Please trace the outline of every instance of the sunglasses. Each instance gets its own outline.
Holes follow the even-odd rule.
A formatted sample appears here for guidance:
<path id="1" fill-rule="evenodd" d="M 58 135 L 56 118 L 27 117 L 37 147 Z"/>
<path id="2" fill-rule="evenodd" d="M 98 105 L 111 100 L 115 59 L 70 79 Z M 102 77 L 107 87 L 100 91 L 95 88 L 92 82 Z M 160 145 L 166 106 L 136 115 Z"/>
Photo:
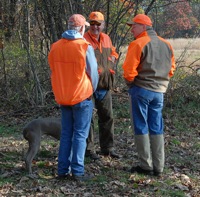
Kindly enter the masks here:
<path id="1" fill-rule="evenodd" d="M 90 24 L 91 26 L 98 25 L 96 26 L 101 26 L 101 23 L 99 23 L 95 21 L 91 21 Z"/>

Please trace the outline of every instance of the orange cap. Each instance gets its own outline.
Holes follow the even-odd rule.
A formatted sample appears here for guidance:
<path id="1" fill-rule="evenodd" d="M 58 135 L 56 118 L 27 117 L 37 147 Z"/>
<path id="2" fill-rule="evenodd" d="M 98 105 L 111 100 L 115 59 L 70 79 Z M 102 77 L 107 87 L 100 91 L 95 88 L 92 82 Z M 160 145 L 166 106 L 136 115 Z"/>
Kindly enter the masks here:
<path id="1" fill-rule="evenodd" d="M 90 26 L 90 24 L 86 21 L 85 17 L 79 14 L 73 14 L 68 20 L 68 24 L 76 27 L 86 25 L 86 26 Z"/>
<path id="2" fill-rule="evenodd" d="M 95 11 L 96 12 L 91 12 L 89 16 L 89 20 L 92 21 L 96 21 L 100 23 L 104 21 L 104 16 L 101 12 Z"/>
<path id="3" fill-rule="evenodd" d="M 135 23 L 144 24 L 145 25 L 152 26 L 152 21 L 151 20 L 147 15 L 143 14 L 139 14 L 135 16 L 131 21 L 126 23 L 126 24 L 130 26 Z"/>

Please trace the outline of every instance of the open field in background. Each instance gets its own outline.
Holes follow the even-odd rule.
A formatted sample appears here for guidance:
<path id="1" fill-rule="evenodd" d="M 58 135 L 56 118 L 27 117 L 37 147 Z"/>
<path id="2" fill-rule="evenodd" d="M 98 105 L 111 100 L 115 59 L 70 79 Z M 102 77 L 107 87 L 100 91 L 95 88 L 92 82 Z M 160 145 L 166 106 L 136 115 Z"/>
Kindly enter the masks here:
<path id="1" fill-rule="evenodd" d="M 178 61 L 178 65 L 176 66 L 188 66 L 194 62 L 196 60 L 200 58 L 200 38 L 189 39 L 183 38 L 178 38 L 176 39 L 167 39 L 171 44 L 174 50 L 176 61 Z M 120 50 L 122 54 L 121 57 L 119 64 L 120 65 L 122 64 L 125 58 L 127 51 L 128 46 L 126 46 Z M 200 60 L 198 60 L 191 66 L 194 66 L 196 68 L 200 68 Z M 180 58 L 181 56 L 181 60 Z"/>
<path id="2" fill-rule="evenodd" d="M 191 50 L 200 50 L 200 38 L 187 39 L 185 38 L 179 38 L 175 39 L 167 39 L 172 45 L 175 51 L 176 50 L 182 50 L 186 47 Z"/>
<path id="3" fill-rule="evenodd" d="M 168 40 L 171 44 L 173 46 L 176 60 L 178 63 L 177 67 L 178 66 L 188 66 L 190 65 L 195 68 L 200 68 L 200 42 L 200 38 L 188 39 L 183 38 L 179 38 L 177 39 L 168 39 Z M 195 62 L 194 61 L 198 59 L 199 59 L 199 60 Z M 194 62 L 194 64 L 192 66 L 191 64 Z M 184 53 L 184 57 L 183 55 Z M 181 57 L 183 58 L 180 58 Z"/>

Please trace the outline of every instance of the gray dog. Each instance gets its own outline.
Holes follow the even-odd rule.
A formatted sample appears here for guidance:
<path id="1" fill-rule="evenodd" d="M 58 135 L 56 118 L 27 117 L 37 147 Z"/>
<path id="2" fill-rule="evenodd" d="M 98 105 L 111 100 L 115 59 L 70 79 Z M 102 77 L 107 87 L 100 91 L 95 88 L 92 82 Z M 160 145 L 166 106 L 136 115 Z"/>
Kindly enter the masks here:
<path id="1" fill-rule="evenodd" d="M 31 167 L 33 158 L 34 158 L 38 151 L 40 147 L 41 137 L 45 134 L 53 137 L 58 140 L 60 139 L 61 129 L 61 119 L 59 118 L 38 118 L 40 119 L 35 119 L 30 122 L 27 124 L 26 125 L 23 130 L 23 134 L 24 138 L 28 141 L 29 145 L 29 148 L 26 154 L 25 159 L 26 169 L 28 170 L 29 174 L 32 174 L 32 169 Z"/>

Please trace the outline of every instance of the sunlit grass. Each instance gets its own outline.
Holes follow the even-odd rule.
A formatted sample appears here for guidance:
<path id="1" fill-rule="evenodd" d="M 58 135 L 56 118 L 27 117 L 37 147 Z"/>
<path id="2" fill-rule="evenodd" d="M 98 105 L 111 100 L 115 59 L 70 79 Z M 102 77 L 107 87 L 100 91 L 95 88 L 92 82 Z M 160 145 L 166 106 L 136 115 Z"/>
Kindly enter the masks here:
<path id="1" fill-rule="evenodd" d="M 175 58 L 175 59 L 181 61 L 178 63 L 182 66 L 187 66 L 191 64 L 196 60 L 200 58 L 200 38 L 187 39 L 185 38 L 179 38 L 175 39 L 167 39 L 171 44 L 174 50 Z M 119 65 L 122 65 L 125 59 L 125 57 L 127 52 L 128 46 L 124 46 L 123 48 L 122 46 L 120 51 L 122 54 L 120 60 Z M 193 66 L 195 66 L 200 67 L 200 60 L 196 61 Z"/>

